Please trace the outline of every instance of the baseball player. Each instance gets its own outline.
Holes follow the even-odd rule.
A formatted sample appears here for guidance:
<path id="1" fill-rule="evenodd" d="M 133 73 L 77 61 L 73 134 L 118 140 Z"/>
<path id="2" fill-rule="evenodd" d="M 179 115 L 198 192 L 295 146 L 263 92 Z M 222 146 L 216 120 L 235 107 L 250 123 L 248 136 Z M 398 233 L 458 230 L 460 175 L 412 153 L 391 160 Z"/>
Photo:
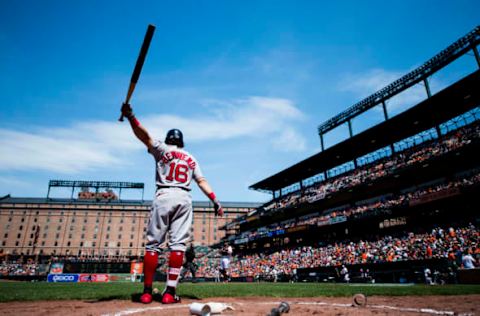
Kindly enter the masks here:
<path id="1" fill-rule="evenodd" d="M 192 242 L 188 247 L 185 253 L 185 261 L 182 267 L 181 277 L 179 278 L 184 279 L 186 274 L 190 271 L 192 276 L 192 282 L 196 282 L 196 270 L 197 266 L 194 262 L 195 258 L 195 252 Z"/>
<path id="2" fill-rule="evenodd" d="M 193 216 L 192 204 L 190 191 L 192 179 L 196 181 L 197 185 L 213 203 L 216 216 L 223 216 L 223 209 L 207 181 L 204 177 L 197 161 L 190 153 L 184 150 L 183 134 L 177 129 L 169 130 L 164 141 L 154 141 L 136 118 L 129 104 L 123 104 L 122 113 L 129 121 L 134 134 L 148 148 L 148 152 L 153 155 L 156 163 L 156 189 L 155 198 L 153 202 L 147 232 L 146 252 L 144 258 L 144 292 L 140 299 L 142 303 L 148 304 L 152 302 L 152 285 L 154 276 L 158 263 L 158 254 L 161 250 L 161 245 L 166 241 L 168 233 L 168 247 L 170 251 L 167 275 L 166 287 L 162 294 L 162 304 L 178 303 L 180 299 L 176 294 L 176 289 L 190 232 Z"/>
<path id="3" fill-rule="evenodd" d="M 222 248 L 221 252 L 220 269 L 220 273 L 222 274 L 224 282 L 229 282 L 230 280 L 229 270 L 230 264 L 230 258 L 233 252 L 232 247 L 227 244 Z"/>

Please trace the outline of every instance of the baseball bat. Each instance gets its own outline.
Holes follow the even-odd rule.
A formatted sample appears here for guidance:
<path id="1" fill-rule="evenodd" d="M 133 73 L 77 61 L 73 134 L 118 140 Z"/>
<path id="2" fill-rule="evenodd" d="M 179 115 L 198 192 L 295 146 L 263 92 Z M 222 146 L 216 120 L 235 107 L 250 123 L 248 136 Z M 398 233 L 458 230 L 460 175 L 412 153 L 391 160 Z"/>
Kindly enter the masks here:
<path id="1" fill-rule="evenodd" d="M 134 70 L 131 77 L 130 83 L 126 97 L 125 102 L 123 102 L 128 104 L 132 95 L 141 72 L 145 59 L 147 53 L 153 36 L 155 29 L 155 25 L 149 24 L 140 50 L 139 55 L 136 62 Z M 123 114 L 119 117 L 119 121 L 123 121 Z"/>

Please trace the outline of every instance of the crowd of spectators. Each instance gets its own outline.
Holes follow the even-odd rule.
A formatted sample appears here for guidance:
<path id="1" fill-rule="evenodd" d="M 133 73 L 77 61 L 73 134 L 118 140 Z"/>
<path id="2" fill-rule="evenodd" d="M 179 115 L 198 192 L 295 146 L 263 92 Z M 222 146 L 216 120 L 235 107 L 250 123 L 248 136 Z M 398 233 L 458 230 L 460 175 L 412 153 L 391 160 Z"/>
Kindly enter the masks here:
<path id="1" fill-rule="evenodd" d="M 321 246 L 301 246 L 293 248 L 283 249 L 270 253 L 261 252 L 253 254 L 233 256 L 229 271 L 231 277 L 250 277 L 275 280 L 282 275 L 291 278 L 296 275 L 297 269 L 304 268 L 327 267 L 341 267 L 348 265 L 416 260 L 447 259 L 454 266 L 464 268 L 470 268 L 478 266 L 480 258 L 480 231 L 475 225 L 470 224 L 464 227 L 434 228 L 429 233 L 418 233 L 410 232 L 397 236 L 387 236 L 374 240 L 343 241 Z M 31 260 L 24 262 L 20 260 L 12 261 L 6 260 L 0 263 L 0 275 L 21 276 L 38 275 L 42 265 Z M 203 253 L 194 261 L 197 266 L 197 277 L 218 278 L 219 261 L 221 257 L 219 250 L 213 250 L 208 253 Z M 81 259 L 53 257 L 50 262 L 61 261 L 77 261 Z M 164 253 L 160 262 L 165 263 Z M 165 267 L 160 266 L 161 271 Z"/>
<path id="2" fill-rule="evenodd" d="M 468 187 L 480 183 L 480 174 L 478 171 L 467 176 L 444 183 L 415 190 L 404 194 L 384 196 L 375 201 L 369 203 L 341 208 L 337 208 L 333 210 L 324 212 L 321 214 L 315 213 L 298 218 L 294 218 L 280 223 L 276 223 L 256 229 L 244 232 L 237 236 L 236 239 L 242 239 L 246 238 L 252 240 L 267 235 L 268 233 L 286 229 L 297 226 L 306 225 L 324 225 L 333 219 L 343 217 L 345 221 L 355 217 L 364 216 L 371 214 L 376 215 L 382 211 L 390 212 L 398 207 L 404 207 L 426 196 L 442 192 L 451 192 L 455 189 Z"/>
<path id="3" fill-rule="evenodd" d="M 126 256 L 110 256 L 112 257 L 104 256 L 52 256 L 46 259 L 42 257 L 42 260 L 31 258 L 26 259 L 24 256 L 10 258 L 4 257 L 0 258 L 0 276 L 30 276 L 47 274 L 51 263 L 96 263 L 131 263 L 133 259 Z M 140 261 L 140 258 L 136 259 Z"/>
<path id="4" fill-rule="evenodd" d="M 343 174 L 306 188 L 302 191 L 297 191 L 281 198 L 267 203 L 263 207 L 264 210 L 278 210 L 304 203 L 311 203 L 325 198 L 331 194 L 337 192 L 354 187 L 360 184 L 370 182 L 394 173 L 401 169 L 411 165 L 423 162 L 432 158 L 440 156 L 469 144 L 474 140 L 480 138 L 480 124 L 473 123 L 441 138 L 407 149 L 392 156 L 365 166 L 355 169 L 348 173 Z"/>
<path id="5" fill-rule="evenodd" d="M 10 261 L 4 261 L 0 263 L 0 276 L 24 276 L 39 275 L 40 264 L 34 262 L 22 263 Z"/>
<path id="6" fill-rule="evenodd" d="M 347 265 L 391 262 L 440 258 L 448 259 L 452 265 L 464 268 L 462 259 L 472 256 L 477 265 L 480 257 L 480 232 L 475 225 L 470 224 L 465 227 L 434 228 L 430 233 L 405 233 L 400 236 L 388 236 L 375 240 L 361 240 L 356 242 L 348 241 L 334 243 L 323 246 L 305 246 L 288 249 L 284 249 L 271 253 L 257 253 L 234 257 L 231 264 L 230 272 L 232 277 L 261 277 L 266 278 L 276 271 L 278 275 L 284 275 L 291 276 L 295 274 L 296 269 L 303 268 L 328 267 L 340 267 Z M 197 260 L 199 267 L 196 276 L 205 277 L 214 277 L 217 265 L 215 252 Z"/>

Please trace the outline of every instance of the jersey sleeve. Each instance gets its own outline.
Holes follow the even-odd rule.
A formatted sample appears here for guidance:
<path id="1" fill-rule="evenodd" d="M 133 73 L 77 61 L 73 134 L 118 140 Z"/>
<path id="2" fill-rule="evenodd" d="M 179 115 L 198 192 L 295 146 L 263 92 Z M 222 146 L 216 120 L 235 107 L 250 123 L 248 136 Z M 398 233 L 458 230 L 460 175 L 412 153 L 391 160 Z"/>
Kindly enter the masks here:
<path id="1" fill-rule="evenodd" d="M 148 151 L 149 151 L 149 153 L 153 155 L 156 161 L 159 161 L 166 150 L 167 148 L 166 144 L 164 142 L 157 140 L 156 140 Z"/>
<path id="2" fill-rule="evenodd" d="M 203 174 L 199 165 L 197 161 L 195 169 L 193 171 L 193 176 L 194 180 L 198 182 L 200 180 L 204 178 Z"/>

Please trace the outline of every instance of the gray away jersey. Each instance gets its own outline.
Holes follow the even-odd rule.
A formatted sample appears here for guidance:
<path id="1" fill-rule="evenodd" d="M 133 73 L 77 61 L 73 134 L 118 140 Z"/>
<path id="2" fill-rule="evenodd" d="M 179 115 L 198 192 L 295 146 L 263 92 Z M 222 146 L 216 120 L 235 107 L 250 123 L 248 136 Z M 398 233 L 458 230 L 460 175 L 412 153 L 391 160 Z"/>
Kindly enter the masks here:
<path id="1" fill-rule="evenodd" d="M 187 190 L 191 190 L 190 186 L 192 179 L 199 180 L 204 177 L 196 159 L 188 152 L 174 145 L 168 145 L 161 141 L 155 141 L 149 152 L 154 156 L 156 163 L 156 183 L 157 187 L 179 187 Z"/>

